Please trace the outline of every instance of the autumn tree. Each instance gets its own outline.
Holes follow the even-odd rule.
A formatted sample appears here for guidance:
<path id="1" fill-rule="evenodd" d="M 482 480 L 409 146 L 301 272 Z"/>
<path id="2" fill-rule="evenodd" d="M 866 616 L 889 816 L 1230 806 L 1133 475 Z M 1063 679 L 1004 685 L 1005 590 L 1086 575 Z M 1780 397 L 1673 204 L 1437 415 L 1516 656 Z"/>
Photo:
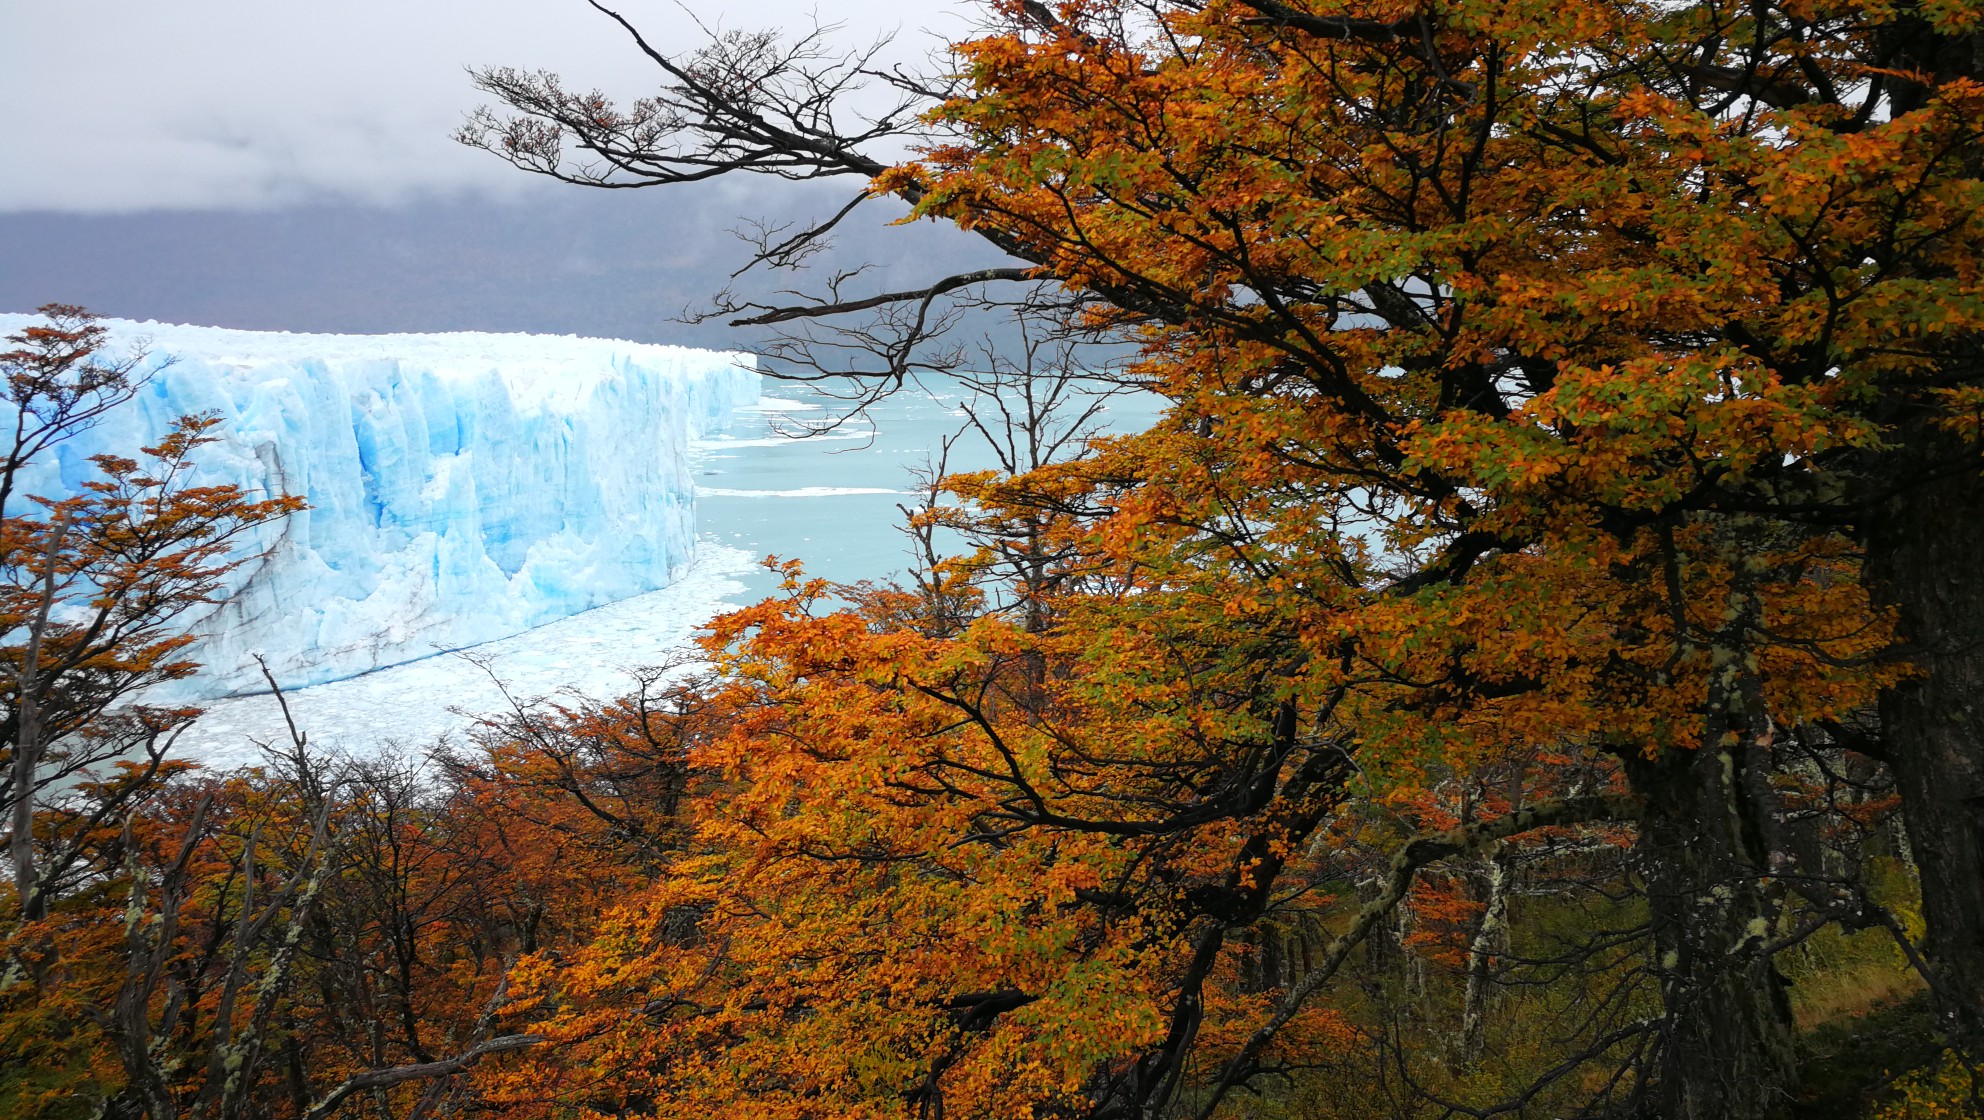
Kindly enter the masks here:
<path id="1" fill-rule="evenodd" d="M 383 1094 L 411 1082 L 419 1091 L 518 1041 L 491 1037 L 486 1020 L 450 1001 L 444 1013 L 423 1006 L 429 1024 L 457 1035 L 444 1052 L 425 1052 L 414 1029 L 412 1054 L 375 1049 L 375 1061 L 338 1062 L 326 1047 L 311 1078 L 278 1063 L 296 1056 L 295 992 L 313 973 L 306 940 L 339 881 L 376 882 L 365 839 L 403 842 L 406 788 L 384 773 L 330 774 L 311 762 L 300 733 L 274 775 L 205 776 L 170 748 L 199 709 L 146 703 L 143 690 L 197 671 L 187 653 L 199 617 L 228 594 L 231 573 L 258 557 L 241 546 L 249 531 L 303 507 L 294 496 L 261 497 L 195 480 L 201 446 L 214 441 L 212 417 L 184 417 L 139 459 L 98 453 L 73 497 L 55 498 L 22 492 L 34 469 L 138 393 L 155 365 L 141 351 L 110 357 L 107 329 L 79 308 L 51 304 L 0 359 L 15 428 L 0 474 L 0 662 L 0 725 L 12 890 L 0 944 L 0 1101 L 25 1116 L 96 1106 L 109 1117 L 262 1116 L 278 1101 L 300 1116 L 327 1116 L 355 1093 Z M 400 891 L 427 885 L 418 870 L 389 868 Z M 372 927 L 341 914 L 342 924 L 371 951 Z"/>
<path id="2" fill-rule="evenodd" d="M 9 337 L 17 348 L 0 355 L 8 402 L 16 412 L 11 443 L 0 469 L 0 625 L 8 634 L 0 653 L 9 668 L 0 687 L 10 862 L 16 907 L 26 921 L 41 918 L 53 897 L 70 887 L 84 850 L 160 772 L 170 740 L 197 712 L 127 702 L 150 685 L 187 676 L 197 668 L 182 652 L 192 640 L 191 623 L 225 594 L 227 575 L 249 560 L 236 546 L 246 532 L 303 507 L 298 497 L 255 497 L 231 486 L 200 486 L 191 482 L 198 448 L 211 441 L 212 418 L 186 417 L 140 460 L 105 454 L 91 458 L 99 477 L 85 478 L 77 494 L 62 501 L 17 493 L 28 468 L 133 396 L 145 381 L 141 353 L 114 360 L 104 353 L 108 331 L 80 308 L 52 304 L 42 310 L 48 321 Z"/>
<path id="3" fill-rule="evenodd" d="M 90 854 L 90 886 L 54 899 L 49 916 L 10 931 L 8 984 L 0 988 L 0 1109 L 25 1117 L 275 1117 L 322 1120 L 338 1115 L 436 1116 L 514 1100 L 505 1078 L 469 1076 L 543 1040 L 529 1029 L 539 1011 L 514 999 L 508 968 L 523 955 L 588 945 L 604 910 L 657 873 L 683 844 L 685 799 L 709 778 L 686 764 L 687 750 L 722 722 L 701 697 L 651 677 L 629 698 L 605 703 L 523 704 L 477 729 L 473 741 L 418 759 L 353 758 L 310 746 L 302 729 L 265 748 L 260 764 L 221 772 L 174 767 Z"/>
<path id="4" fill-rule="evenodd" d="M 214 438 L 211 419 L 188 417 L 139 458 L 69 456 L 97 468 L 68 499 L 25 494 L 37 466 L 141 390 L 151 364 L 142 353 L 107 358 L 108 330 L 79 309 L 53 306 L 1 356 L 19 417 L 0 492 L 14 502 L 0 523 L 0 608 L 6 611 L 8 675 L 0 679 L 13 876 L 0 931 L 0 1111 L 11 1116 L 323 1120 L 335 1114 L 442 1115 L 481 1102 L 465 1076 L 488 1059 L 537 1044 L 539 1036 L 498 1023 L 512 1011 L 506 972 L 519 955 L 589 942 L 600 913 L 683 845 L 685 801 L 708 778 L 689 763 L 690 746 L 721 721 L 694 692 L 657 668 L 626 698 L 598 704 L 517 705 L 479 729 L 474 746 L 420 762 L 349 758 L 310 745 L 304 727 L 265 747 L 261 765 L 218 771 L 172 755 L 171 746 L 199 709 L 145 704 L 144 689 L 194 673 L 191 629 L 252 555 L 243 534 L 302 505 L 195 483 L 200 448 Z"/>
<path id="5" fill-rule="evenodd" d="M 732 36 L 680 57 L 634 38 L 663 72 L 663 90 L 626 108 L 537 74 L 485 71 L 481 83 L 516 112 L 475 117 L 463 137 L 527 169 L 601 187 L 663 183 L 727 172 L 849 179 L 979 234 L 1014 260 L 916 289 L 744 309 L 743 322 L 826 322 L 879 307 L 899 310 L 879 373 L 903 373 L 943 299 L 990 283 L 1044 284 L 1070 324 L 1138 341 L 1137 379 L 1175 402 L 1168 422 L 1080 467 L 958 483 L 978 509 L 1053 522 L 1069 566 L 1020 636 L 987 618 L 946 644 L 769 606 L 726 632 L 777 721 L 734 749 L 767 802 L 812 810 L 738 825 L 795 862 L 780 888 L 848 921 L 896 893 L 899 860 L 926 883 L 994 881 L 952 851 L 1020 861 L 995 881 L 1052 883 L 1051 866 L 1130 867 L 1122 891 L 1013 901 L 1051 952 L 966 990 L 916 989 L 901 1054 L 949 1007 L 959 1037 L 1026 1038 L 1071 1060 L 1014 1092 L 1100 1116 L 1211 1109 L 1275 1071 L 1267 1055 L 1331 980 L 1335 951 L 1251 1012 L 1209 994 L 1229 947 L 1308 880 L 1296 863 L 1341 814 L 1354 760 L 1380 802 L 1566 746 L 1620 782 L 1401 846 L 1380 910 L 1398 905 L 1424 863 L 1594 814 L 1630 822 L 1655 1015 L 1614 1041 L 1646 1055 L 1629 1107 L 1669 1117 L 1779 1115 L 1794 1082 L 1790 1013 L 1775 959 L 1792 929 L 1899 925 L 1858 883 L 1825 872 L 1787 823 L 1795 741 L 1865 751 L 1892 767 L 1921 877 L 1928 977 L 1952 1040 L 1974 1048 L 1984 1028 L 1984 734 L 1971 701 L 1984 655 L 1984 581 L 1977 581 L 1979 252 L 1979 16 L 1969 5 L 1495 4 L 1040 4 L 989 4 L 987 30 L 955 46 L 950 80 L 886 79 L 925 108 L 858 119 L 847 97 L 865 64 L 823 55 L 818 37 Z M 1112 947 L 1154 954 L 1109 1042 L 1037 1036 L 1066 963 Z M 1078 836 L 1188 837 L 1189 868 L 1127 841 L 1091 852 Z M 945 1043 L 917 1076 L 995 1091 Z M 819 1024 L 817 996 L 761 994 L 766 1005 Z M 852 1070 L 812 1076 L 871 1092 Z M 700 879 L 768 872 L 761 860 Z"/>

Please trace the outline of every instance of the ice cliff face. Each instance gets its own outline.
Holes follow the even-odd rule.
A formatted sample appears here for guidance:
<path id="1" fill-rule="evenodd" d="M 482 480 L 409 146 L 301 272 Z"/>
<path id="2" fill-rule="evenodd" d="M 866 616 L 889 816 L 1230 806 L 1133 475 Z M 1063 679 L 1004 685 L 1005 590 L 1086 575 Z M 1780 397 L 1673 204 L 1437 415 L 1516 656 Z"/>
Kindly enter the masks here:
<path id="1" fill-rule="evenodd" d="M 91 454 L 127 454 L 156 441 L 178 415 L 220 414 L 222 441 L 203 450 L 201 485 L 227 481 L 255 492 L 300 494 L 312 508 L 274 527 L 256 544 L 272 548 L 267 562 L 239 572 L 233 599 L 204 622 L 193 654 L 206 668 L 202 676 L 174 687 L 179 699 L 263 688 L 252 654 L 261 653 L 286 687 L 329 681 L 499 637 L 666 585 L 691 559 L 695 537 L 694 489 L 687 461 L 690 440 L 724 427 L 734 406 L 758 400 L 758 378 L 751 355 L 566 337 L 480 334 L 347 336 L 283 334 L 108 321 L 117 347 L 145 340 L 151 377 L 138 398 L 41 464 L 26 490 L 53 497 L 71 493 L 94 472 Z M 0 314 L 0 335 L 19 332 L 33 317 Z"/>

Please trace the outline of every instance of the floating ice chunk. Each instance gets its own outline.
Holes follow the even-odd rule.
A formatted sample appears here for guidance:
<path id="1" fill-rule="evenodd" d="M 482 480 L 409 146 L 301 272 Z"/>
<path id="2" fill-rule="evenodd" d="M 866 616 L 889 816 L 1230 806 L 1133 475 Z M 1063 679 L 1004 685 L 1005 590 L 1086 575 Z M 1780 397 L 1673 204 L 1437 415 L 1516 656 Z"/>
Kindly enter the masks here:
<path id="1" fill-rule="evenodd" d="M 820 404 L 775 397 L 762 397 L 748 407 L 755 411 L 768 413 L 773 412 L 814 411 L 822 409 Z"/>
<path id="2" fill-rule="evenodd" d="M 708 497 L 773 498 L 815 498 L 840 496 L 904 494 L 908 491 L 892 488 L 812 486 L 788 489 L 739 489 L 708 487 L 697 487 L 697 496 Z"/>
<path id="3" fill-rule="evenodd" d="M 873 441 L 874 435 L 869 431 L 851 432 L 827 432 L 816 434 L 809 433 L 755 438 L 743 438 L 722 436 L 697 441 L 698 450 L 709 452 L 719 452 L 743 448 L 790 448 L 798 438 L 818 442 L 853 441 Z"/>

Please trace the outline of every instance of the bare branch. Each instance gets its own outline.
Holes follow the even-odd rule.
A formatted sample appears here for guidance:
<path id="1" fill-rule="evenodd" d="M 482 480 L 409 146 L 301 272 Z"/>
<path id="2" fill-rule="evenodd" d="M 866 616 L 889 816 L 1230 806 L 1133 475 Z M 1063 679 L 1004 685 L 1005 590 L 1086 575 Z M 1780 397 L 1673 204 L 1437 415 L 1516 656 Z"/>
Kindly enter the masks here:
<path id="1" fill-rule="evenodd" d="M 1033 278 L 1033 270 L 1026 268 L 989 268 L 950 276 L 924 288 L 887 293 L 853 300 L 826 302 L 817 305 L 768 309 L 759 315 L 733 320 L 732 326 L 765 325 L 805 318 L 820 318 L 863 311 L 889 304 L 920 301 L 925 307 L 938 296 L 969 285 L 998 281 L 1025 281 Z"/>

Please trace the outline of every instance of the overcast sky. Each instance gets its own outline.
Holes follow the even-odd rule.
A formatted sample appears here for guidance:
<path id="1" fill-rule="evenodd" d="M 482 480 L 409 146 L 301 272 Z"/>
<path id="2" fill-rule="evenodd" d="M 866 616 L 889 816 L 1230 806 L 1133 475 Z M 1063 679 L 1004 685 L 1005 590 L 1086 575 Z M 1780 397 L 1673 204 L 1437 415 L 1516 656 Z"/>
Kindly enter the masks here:
<path id="1" fill-rule="evenodd" d="M 639 93 L 652 71 L 620 31 L 581 0 L 0 0 L 0 211 L 266 208 L 329 201 L 395 203 L 424 194 L 520 190 L 520 173 L 448 139 L 466 111 L 481 100 L 464 73 L 469 66 L 502 65 L 557 70 L 573 84 Z M 759 0 L 746 4 L 686 0 L 705 22 L 727 28 L 806 25 L 815 11 L 822 22 L 841 23 L 850 44 L 896 29 L 899 55 L 908 58 L 965 26 L 946 0 Z M 684 8 L 666 0 L 620 0 L 619 8 L 664 50 L 693 47 L 699 36 Z"/>

